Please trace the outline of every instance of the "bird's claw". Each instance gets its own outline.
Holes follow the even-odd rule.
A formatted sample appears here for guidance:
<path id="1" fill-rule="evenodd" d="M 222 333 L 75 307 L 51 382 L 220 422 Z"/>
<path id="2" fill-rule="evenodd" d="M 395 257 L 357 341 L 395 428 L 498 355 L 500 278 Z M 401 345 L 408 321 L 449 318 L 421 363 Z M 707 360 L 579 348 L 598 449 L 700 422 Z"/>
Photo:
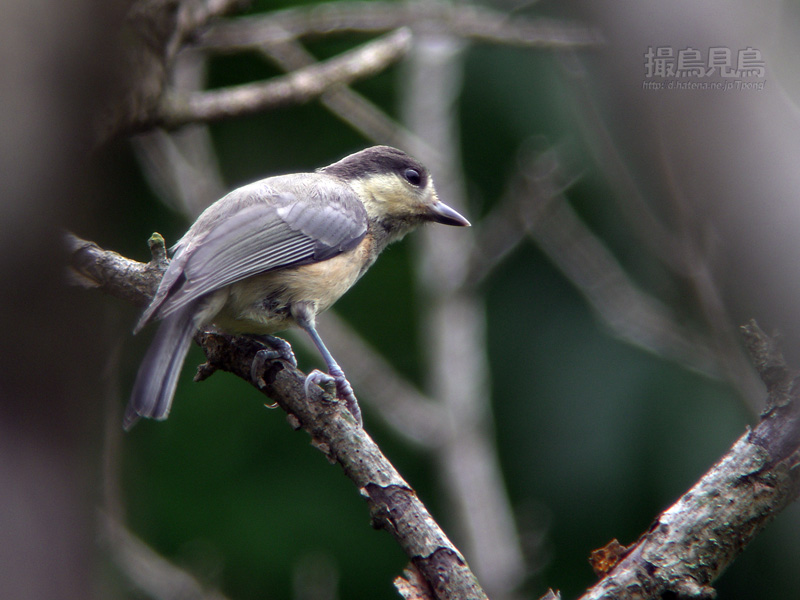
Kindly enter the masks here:
<path id="1" fill-rule="evenodd" d="M 304 389 L 306 397 L 310 397 L 311 393 L 309 386 L 316 385 L 323 389 L 327 388 L 331 384 L 336 382 L 335 378 L 319 370 L 316 369 L 308 374 L 305 380 Z M 338 388 L 337 393 L 338 395 Z"/>
<path id="2" fill-rule="evenodd" d="M 297 361 L 291 345 L 285 340 L 279 337 L 268 335 L 262 335 L 255 338 L 260 342 L 271 349 L 273 353 L 271 356 L 272 359 L 280 359 L 286 361 L 293 367 L 297 367 Z"/>
<path id="3" fill-rule="evenodd" d="M 250 371 L 251 379 L 255 385 L 261 389 L 265 387 L 266 383 L 263 378 L 264 369 L 266 362 L 278 359 L 286 361 L 293 367 L 297 366 L 296 358 L 290 344 L 284 340 L 280 338 L 272 336 L 254 336 L 254 339 L 269 347 L 260 349 L 255 355 L 252 362 Z"/>
<path id="4" fill-rule="evenodd" d="M 250 372 L 251 380 L 259 389 L 263 389 L 266 385 L 263 375 L 265 363 L 270 360 L 277 358 L 276 351 L 267 349 L 260 349 L 255 355 L 251 364 Z"/>
<path id="5" fill-rule="evenodd" d="M 359 426 L 363 426 L 363 422 L 361 411 L 351 385 L 343 374 L 331 375 L 318 370 L 313 370 L 306 378 L 304 386 L 306 397 L 310 397 L 310 385 L 317 385 L 323 389 L 327 388 L 330 384 L 335 384 L 335 388 L 337 397 L 344 402 L 349 411 L 355 419 Z"/>

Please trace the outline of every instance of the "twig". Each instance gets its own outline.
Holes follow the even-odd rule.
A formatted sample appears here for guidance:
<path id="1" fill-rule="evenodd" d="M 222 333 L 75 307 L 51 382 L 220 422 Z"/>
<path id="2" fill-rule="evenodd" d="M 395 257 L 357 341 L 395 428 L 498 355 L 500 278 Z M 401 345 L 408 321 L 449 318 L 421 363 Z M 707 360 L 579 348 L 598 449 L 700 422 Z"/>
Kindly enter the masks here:
<path id="1" fill-rule="evenodd" d="M 800 389 L 800 379 L 796 372 L 788 369 L 774 341 L 752 322 L 744 328 L 756 366 L 769 389 L 766 411 L 757 427 L 743 435 L 717 464 L 675 504 L 662 514 L 636 543 L 625 551 L 624 557 L 603 580 L 582 596 L 580 600 L 638 600 L 662 598 L 668 595 L 683 598 L 712 599 L 716 592 L 709 586 L 772 519 L 796 499 L 800 490 Z"/>
<path id="2" fill-rule="evenodd" d="M 140 306 L 146 305 L 155 293 L 167 265 L 167 253 L 163 238 L 158 234 L 154 234 L 148 241 L 153 259 L 147 263 L 141 263 L 124 257 L 112 251 L 104 250 L 92 242 L 84 240 L 70 233 L 65 233 L 65 240 L 70 256 L 70 268 L 68 272 L 70 283 L 81 287 L 98 289 L 106 293 Z"/>
<path id="3" fill-rule="evenodd" d="M 248 84 L 218 90 L 199 92 L 185 96 L 170 93 L 164 98 L 156 118 L 157 123 L 167 128 L 172 128 L 191 122 L 210 122 L 230 117 L 247 115 L 296 103 L 306 102 L 317 97 L 334 86 L 351 82 L 375 74 L 400 58 L 407 52 L 411 44 L 411 32 L 406 29 L 402 29 L 328 60 L 265 82 Z"/>
<path id="4" fill-rule="evenodd" d="M 323 93 L 318 100 L 322 105 L 368 139 L 376 143 L 404 148 L 419 148 L 423 142 L 362 95 L 345 85 L 338 85 Z M 293 36 L 286 34 L 285 39 L 261 46 L 258 49 L 270 60 L 286 71 L 296 70 L 315 64 L 316 60 Z"/>
<path id="5" fill-rule="evenodd" d="M 197 31 L 216 18 L 246 4 L 243 0 L 211 0 L 204 2 L 193 0 L 136 0 L 131 2 L 118 36 L 127 42 L 121 46 L 119 60 L 115 73 L 118 78 L 116 88 L 112 98 L 108 99 L 105 109 L 97 119 L 95 135 L 96 143 L 101 144 L 120 134 L 141 130 L 152 123 L 168 81 L 172 63 L 178 52 Z"/>
<path id="6" fill-rule="evenodd" d="M 221 23 L 211 28 L 199 41 L 203 47 L 227 52 L 257 47 L 284 40 L 288 36 L 295 38 L 326 35 L 334 33 L 376 33 L 407 26 L 429 31 L 434 30 L 457 37 L 482 42 L 520 46 L 558 48 L 594 46 L 602 41 L 599 34 L 583 25 L 539 18 L 510 17 L 505 13 L 476 5 L 435 2 L 377 2 L 346 2 L 326 3 L 274 12 L 263 16 L 244 17 Z"/>
<path id="7" fill-rule="evenodd" d="M 366 499 L 374 527 L 388 530 L 400 545 L 440 600 L 486 600 L 485 595 L 463 557 L 449 540 L 410 487 L 381 452 L 369 435 L 356 424 L 351 414 L 327 392 L 317 389 L 310 399 L 304 394 L 305 374 L 283 361 L 267 363 L 262 383 L 252 382 L 251 369 L 256 352 L 262 347 L 255 340 L 244 337 L 234 337 L 212 332 L 201 332 L 195 337 L 206 354 L 208 362 L 202 369 L 203 376 L 216 369 L 233 373 L 257 387 L 287 412 L 294 428 L 302 428 L 311 435 L 313 444 L 333 463 L 338 463 Z M 71 235 L 74 249 L 72 268 L 91 281 L 106 282 L 96 287 L 121 298 L 139 298 L 142 290 L 150 287 L 153 268 L 125 259 L 114 253 L 101 250 L 95 245 Z M 125 292 L 126 284 L 135 292 Z M 86 260 L 88 251 L 93 260 Z"/>
<path id="8" fill-rule="evenodd" d="M 513 192 L 518 200 L 522 219 L 530 236 L 560 269 L 586 299 L 615 335 L 630 343 L 677 361 L 691 369 L 719 378 L 723 376 L 715 350 L 704 337 L 683 326 L 668 306 L 643 291 L 629 278 L 620 264 L 603 243 L 583 223 L 570 206 L 555 182 L 558 163 L 552 151 L 541 155 L 532 161 Z"/>

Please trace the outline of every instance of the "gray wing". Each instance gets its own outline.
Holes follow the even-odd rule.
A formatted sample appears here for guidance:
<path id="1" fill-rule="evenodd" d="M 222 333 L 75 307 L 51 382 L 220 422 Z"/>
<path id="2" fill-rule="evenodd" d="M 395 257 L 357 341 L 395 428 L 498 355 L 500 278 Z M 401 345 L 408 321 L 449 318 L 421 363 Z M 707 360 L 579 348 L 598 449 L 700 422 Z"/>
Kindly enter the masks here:
<path id="1" fill-rule="evenodd" d="M 201 296 L 253 275 L 289 266 L 326 260 L 357 245 L 365 236 L 367 228 L 367 215 L 362 203 L 350 188 L 318 181 L 305 194 L 269 192 L 267 196 L 249 198 L 248 186 L 220 200 L 216 217 L 206 219 L 197 232 L 197 223 L 178 244 L 176 252 L 152 302 L 141 318 L 137 330 L 153 317 L 162 318 L 180 309 Z"/>

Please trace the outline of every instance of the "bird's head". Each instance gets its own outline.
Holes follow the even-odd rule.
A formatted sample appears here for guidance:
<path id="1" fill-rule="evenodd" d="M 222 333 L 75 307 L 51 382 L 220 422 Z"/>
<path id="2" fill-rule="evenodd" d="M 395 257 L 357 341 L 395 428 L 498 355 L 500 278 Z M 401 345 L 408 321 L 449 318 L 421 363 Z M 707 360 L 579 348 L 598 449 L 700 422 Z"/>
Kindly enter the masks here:
<path id="1" fill-rule="evenodd" d="M 351 155 L 321 170 L 346 182 L 354 189 L 362 202 L 371 221 L 381 225 L 399 237 L 422 223 L 433 222 L 455 226 L 470 226 L 469 221 L 453 209 L 439 200 L 429 173 L 424 165 L 400 150 L 386 146 L 375 146 Z"/>

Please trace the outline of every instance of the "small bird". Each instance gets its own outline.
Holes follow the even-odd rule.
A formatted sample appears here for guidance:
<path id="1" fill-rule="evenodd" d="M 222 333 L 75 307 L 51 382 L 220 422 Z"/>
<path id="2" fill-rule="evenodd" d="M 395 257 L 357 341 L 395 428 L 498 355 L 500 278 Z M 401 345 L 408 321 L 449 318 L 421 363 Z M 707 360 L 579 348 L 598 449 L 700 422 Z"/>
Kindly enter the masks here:
<path id="1" fill-rule="evenodd" d="M 124 429 L 129 430 L 140 417 L 167 419 L 177 381 L 195 331 L 211 324 L 227 333 L 257 335 L 273 349 L 260 351 L 253 365 L 254 375 L 265 359 L 281 357 L 295 362 L 289 344 L 271 335 L 296 326 L 306 331 L 326 362 L 328 374 L 315 370 L 306 378 L 306 395 L 310 385 L 334 381 L 338 395 L 361 424 L 360 411 L 351 386 L 314 327 L 316 315 L 328 309 L 365 273 L 385 247 L 427 221 L 455 226 L 470 226 L 468 220 L 438 199 L 430 174 L 421 163 L 400 150 L 386 146 L 374 146 L 348 156 L 315 172 L 273 176 L 236 189 L 207 208 L 175 246 L 172 258 L 153 299 L 136 326 L 134 334 L 152 320 L 162 321 L 139 369 L 124 419 Z"/>

